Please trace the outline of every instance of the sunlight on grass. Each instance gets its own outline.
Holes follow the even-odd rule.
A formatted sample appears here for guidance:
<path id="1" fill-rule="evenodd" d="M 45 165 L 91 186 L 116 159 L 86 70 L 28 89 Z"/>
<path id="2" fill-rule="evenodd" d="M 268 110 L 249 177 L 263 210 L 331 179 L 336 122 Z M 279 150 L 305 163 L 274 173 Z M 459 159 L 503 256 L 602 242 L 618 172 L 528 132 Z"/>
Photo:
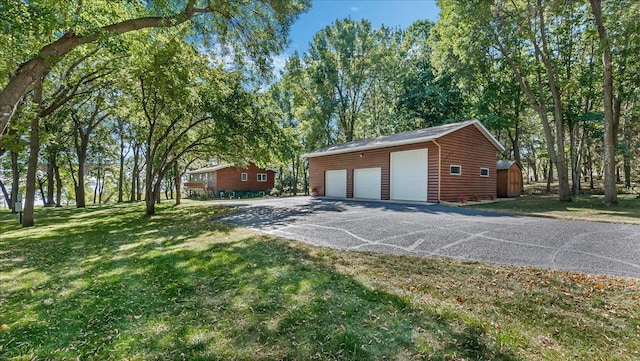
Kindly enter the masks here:
<path id="1" fill-rule="evenodd" d="M 0 326 L 0 359 L 264 359 L 339 359 L 346 360 L 401 359 L 453 360 L 493 359 L 497 360 L 598 359 L 634 360 L 640 358 L 640 284 L 634 279 L 490 265 L 469 262 L 347 252 L 309 246 L 214 222 L 216 217 L 233 211 L 225 208 L 189 204 L 184 207 L 160 206 L 158 216 L 147 218 L 138 204 L 81 209 L 38 209 L 38 227 L 25 230 L 8 221 L 11 215 L 0 213 Z"/>
<path id="2" fill-rule="evenodd" d="M 603 202 L 603 195 L 583 195 L 574 197 L 572 202 L 560 202 L 555 195 L 526 195 L 517 199 L 488 204 L 474 205 L 470 207 L 499 212 L 522 215 L 531 215 L 571 220 L 577 220 L 634 224 L 640 224 L 640 200 L 633 195 L 620 194 L 618 198 L 618 205 L 606 206 Z"/>

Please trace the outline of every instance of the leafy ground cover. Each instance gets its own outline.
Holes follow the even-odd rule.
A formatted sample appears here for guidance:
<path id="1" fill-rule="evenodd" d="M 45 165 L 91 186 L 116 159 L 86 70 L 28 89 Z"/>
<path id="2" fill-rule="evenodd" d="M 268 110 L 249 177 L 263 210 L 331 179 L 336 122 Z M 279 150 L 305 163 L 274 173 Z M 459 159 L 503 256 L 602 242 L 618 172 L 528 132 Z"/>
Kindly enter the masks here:
<path id="1" fill-rule="evenodd" d="M 494 203 L 473 205 L 475 208 L 513 214 L 542 216 L 561 219 L 636 224 L 640 224 L 640 199 L 634 194 L 619 194 L 617 205 L 609 206 L 604 205 L 602 195 L 594 194 L 585 194 L 573 198 L 571 202 L 559 202 L 556 195 L 525 195 L 514 200 L 501 201 Z"/>
<path id="2" fill-rule="evenodd" d="M 308 246 L 215 222 L 215 218 L 230 211 L 225 208 L 195 204 L 177 207 L 161 206 L 157 216 L 146 218 L 141 205 L 128 204 L 84 209 L 39 209 L 36 229 L 18 228 L 15 215 L 0 212 L 0 359 L 102 359 L 135 360 L 158 359 L 320 360 L 415 359 L 438 360 L 549 360 L 572 359 L 605 360 L 635 360 L 640 358 L 640 282 L 636 279 L 492 265 L 448 260 L 348 252 Z"/>

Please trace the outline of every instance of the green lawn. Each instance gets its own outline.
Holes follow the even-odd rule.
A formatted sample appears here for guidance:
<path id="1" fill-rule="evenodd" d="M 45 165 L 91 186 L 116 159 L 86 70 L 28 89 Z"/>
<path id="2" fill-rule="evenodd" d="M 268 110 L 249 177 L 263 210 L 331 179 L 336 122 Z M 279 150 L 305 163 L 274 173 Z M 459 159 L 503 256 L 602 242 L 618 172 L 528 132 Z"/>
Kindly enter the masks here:
<path id="1" fill-rule="evenodd" d="M 617 205 L 609 206 L 604 205 L 602 195 L 581 195 L 573 198 L 572 202 L 561 202 L 557 200 L 557 195 L 525 195 L 514 200 L 509 200 L 486 204 L 471 206 L 481 209 L 520 215 L 532 215 L 563 219 L 609 222 L 617 223 L 640 224 L 640 201 L 635 194 L 619 194 Z"/>
<path id="2" fill-rule="evenodd" d="M 438 360 L 636 360 L 640 358 L 640 282 L 636 279 L 599 276 L 446 260 L 347 252 L 308 246 L 217 223 L 214 218 L 229 211 L 212 206 L 192 204 L 175 208 L 162 204 L 157 217 L 144 218 L 142 205 L 130 204 L 76 209 L 38 209 L 36 229 L 18 228 L 15 215 L 0 212 L 0 359 L 104 359 L 133 360 L 160 359 L 319 360 L 415 359 Z"/>

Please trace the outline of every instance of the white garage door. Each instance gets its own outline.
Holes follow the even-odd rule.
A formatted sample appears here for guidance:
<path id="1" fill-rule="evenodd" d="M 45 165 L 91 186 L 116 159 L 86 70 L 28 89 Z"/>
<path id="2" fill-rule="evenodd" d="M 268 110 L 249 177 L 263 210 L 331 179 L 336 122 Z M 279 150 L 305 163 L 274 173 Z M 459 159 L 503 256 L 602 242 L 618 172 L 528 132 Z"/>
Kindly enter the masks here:
<path id="1" fill-rule="evenodd" d="M 381 199 L 381 168 L 363 168 L 363 169 L 354 169 L 354 198 L 373 199 Z"/>
<path id="2" fill-rule="evenodd" d="M 408 151 L 392 152 L 390 162 L 390 198 L 396 200 L 427 201 L 427 149 L 418 149 Z"/>
<path id="3" fill-rule="evenodd" d="M 347 174 L 346 170 L 333 170 L 325 172 L 325 196 L 329 197 L 333 197 L 346 198 L 347 180 Z"/>

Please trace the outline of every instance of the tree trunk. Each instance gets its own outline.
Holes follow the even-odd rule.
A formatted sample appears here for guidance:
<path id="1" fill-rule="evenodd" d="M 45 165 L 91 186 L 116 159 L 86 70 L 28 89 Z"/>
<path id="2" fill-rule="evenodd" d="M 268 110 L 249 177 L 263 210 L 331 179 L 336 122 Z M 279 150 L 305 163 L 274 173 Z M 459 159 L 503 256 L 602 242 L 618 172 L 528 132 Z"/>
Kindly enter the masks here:
<path id="1" fill-rule="evenodd" d="M 54 165 L 54 171 L 56 183 L 56 207 L 61 207 L 62 188 L 63 186 L 62 181 L 60 176 L 59 167 L 57 163 L 57 161 Z"/>
<path id="2" fill-rule="evenodd" d="M 10 204 L 10 197 L 8 193 L 4 184 L 0 178 L 0 188 L 7 203 L 8 208 L 11 209 Z"/>
<path id="3" fill-rule="evenodd" d="M 601 0 L 590 0 L 591 6 L 599 36 L 602 53 L 603 71 L 604 119 L 604 142 L 603 140 L 604 154 L 603 164 L 604 168 L 604 203 L 609 206 L 617 203 L 617 192 L 615 168 L 616 168 L 615 155 L 615 139 L 616 135 L 614 122 L 613 89 L 612 56 L 609 42 L 604 25 L 602 13 L 602 5 Z"/>
<path id="4" fill-rule="evenodd" d="M 29 154 L 26 181 L 26 190 L 23 217 L 23 227 L 30 227 L 34 226 L 34 216 L 35 194 L 36 188 L 38 160 L 40 144 L 39 139 L 39 129 L 40 117 L 34 114 L 31 123 L 29 146 Z M 42 105 L 42 77 L 35 80 L 34 93 L 34 102 L 40 106 Z"/>
<path id="5" fill-rule="evenodd" d="M 45 203 L 46 197 L 43 186 L 44 186 L 45 181 L 46 182 L 44 178 L 38 178 L 37 176 L 37 181 L 39 190 L 41 195 L 41 199 L 43 200 L 43 204 Z"/>
<path id="6" fill-rule="evenodd" d="M 76 194 L 76 208 L 86 208 L 85 182 L 85 172 L 84 172 L 86 161 L 86 151 L 78 153 L 78 172 Z"/>
<path id="7" fill-rule="evenodd" d="M 123 203 L 124 189 L 124 165 L 125 161 L 124 148 L 124 143 L 121 139 L 120 150 L 119 170 L 118 185 L 118 198 L 117 202 L 119 203 Z"/>
<path id="8" fill-rule="evenodd" d="M 133 155 L 134 154 L 133 160 L 134 162 L 132 170 L 131 183 L 131 188 L 130 201 L 132 202 L 136 201 L 136 198 L 138 187 L 137 181 L 139 180 L 138 176 L 139 170 L 139 149 L 137 145 L 134 145 Z"/>
<path id="9" fill-rule="evenodd" d="M 36 174 L 38 162 L 39 145 L 39 117 L 34 116 L 31 121 L 31 126 L 29 146 L 29 154 L 26 181 L 26 188 L 25 201 L 23 215 L 23 227 L 30 227 L 34 226 L 34 210 L 36 186 Z"/>
<path id="10" fill-rule="evenodd" d="M 548 169 L 547 180 L 546 189 L 546 193 L 551 193 L 551 182 L 552 184 L 554 179 L 553 174 L 553 163 L 550 159 L 548 165 Z"/>
<path id="11" fill-rule="evenodd" d="M 151 163 L 152 165 L 152 160 L 150 156 L 150 151 L 147 151 L 146 158 L 145 179 L 145 196 L 146 214 L 150 216 L 155 215 L 155 211 L 156 193 L 153 186 L 153 177 Z"/>
<path id="12" fill-rule="evenodd" d="M 176 194 L 175 201 L 175 205 L 180 205 L 181 203 L 181 174 L 179 170 L 179 165 L 177 159 L 174 163 L 174 171 L 175 181 L 174 179 Z"/>
<path id="13" fill-rule="evenodd" d="M 97 200 L 98 192 L 100 186 L 101 174 L 101 169 L 100 164 L 98 164 L 97 171 L 97 175 L 95 184 L 94 188 L 93 197 L 93 204 L 96 204 Z"/>
<path id="14" fill-rule="evenodd" d="M 55 155 L 49 154 L 47 165 L 47 193 L 46 202 L 44 203 L 45 207 L 51 207 L 55 205 L 54 198 L 55 183 L 54 176 L 54 171 L 51 158 Z"/>
<path id="15" fill-rule="evenodd" d="M 624 154 L 623 162 L 624 174 L 624 183 L 626 188 L 629 189 L 631 188 L 631 155 L 633 151 L 632 148 L 632 133 L 630 125 L 630 121 L 627 119 L 625 122 L 624 135 L 624 139 L 626 146 L 626 150 Z"/>
<path id="16" fill-rule="evenodd" d="M 15 204 L 19 191 L 19 183 L 20 179 L 18 159 L 18 152 L 11 150 L 10 153 L 11 158 L 12 176 L 12 181 L 10 201 L 10 208 L 13 213 L 16 212 L 15 208 Z"/>

